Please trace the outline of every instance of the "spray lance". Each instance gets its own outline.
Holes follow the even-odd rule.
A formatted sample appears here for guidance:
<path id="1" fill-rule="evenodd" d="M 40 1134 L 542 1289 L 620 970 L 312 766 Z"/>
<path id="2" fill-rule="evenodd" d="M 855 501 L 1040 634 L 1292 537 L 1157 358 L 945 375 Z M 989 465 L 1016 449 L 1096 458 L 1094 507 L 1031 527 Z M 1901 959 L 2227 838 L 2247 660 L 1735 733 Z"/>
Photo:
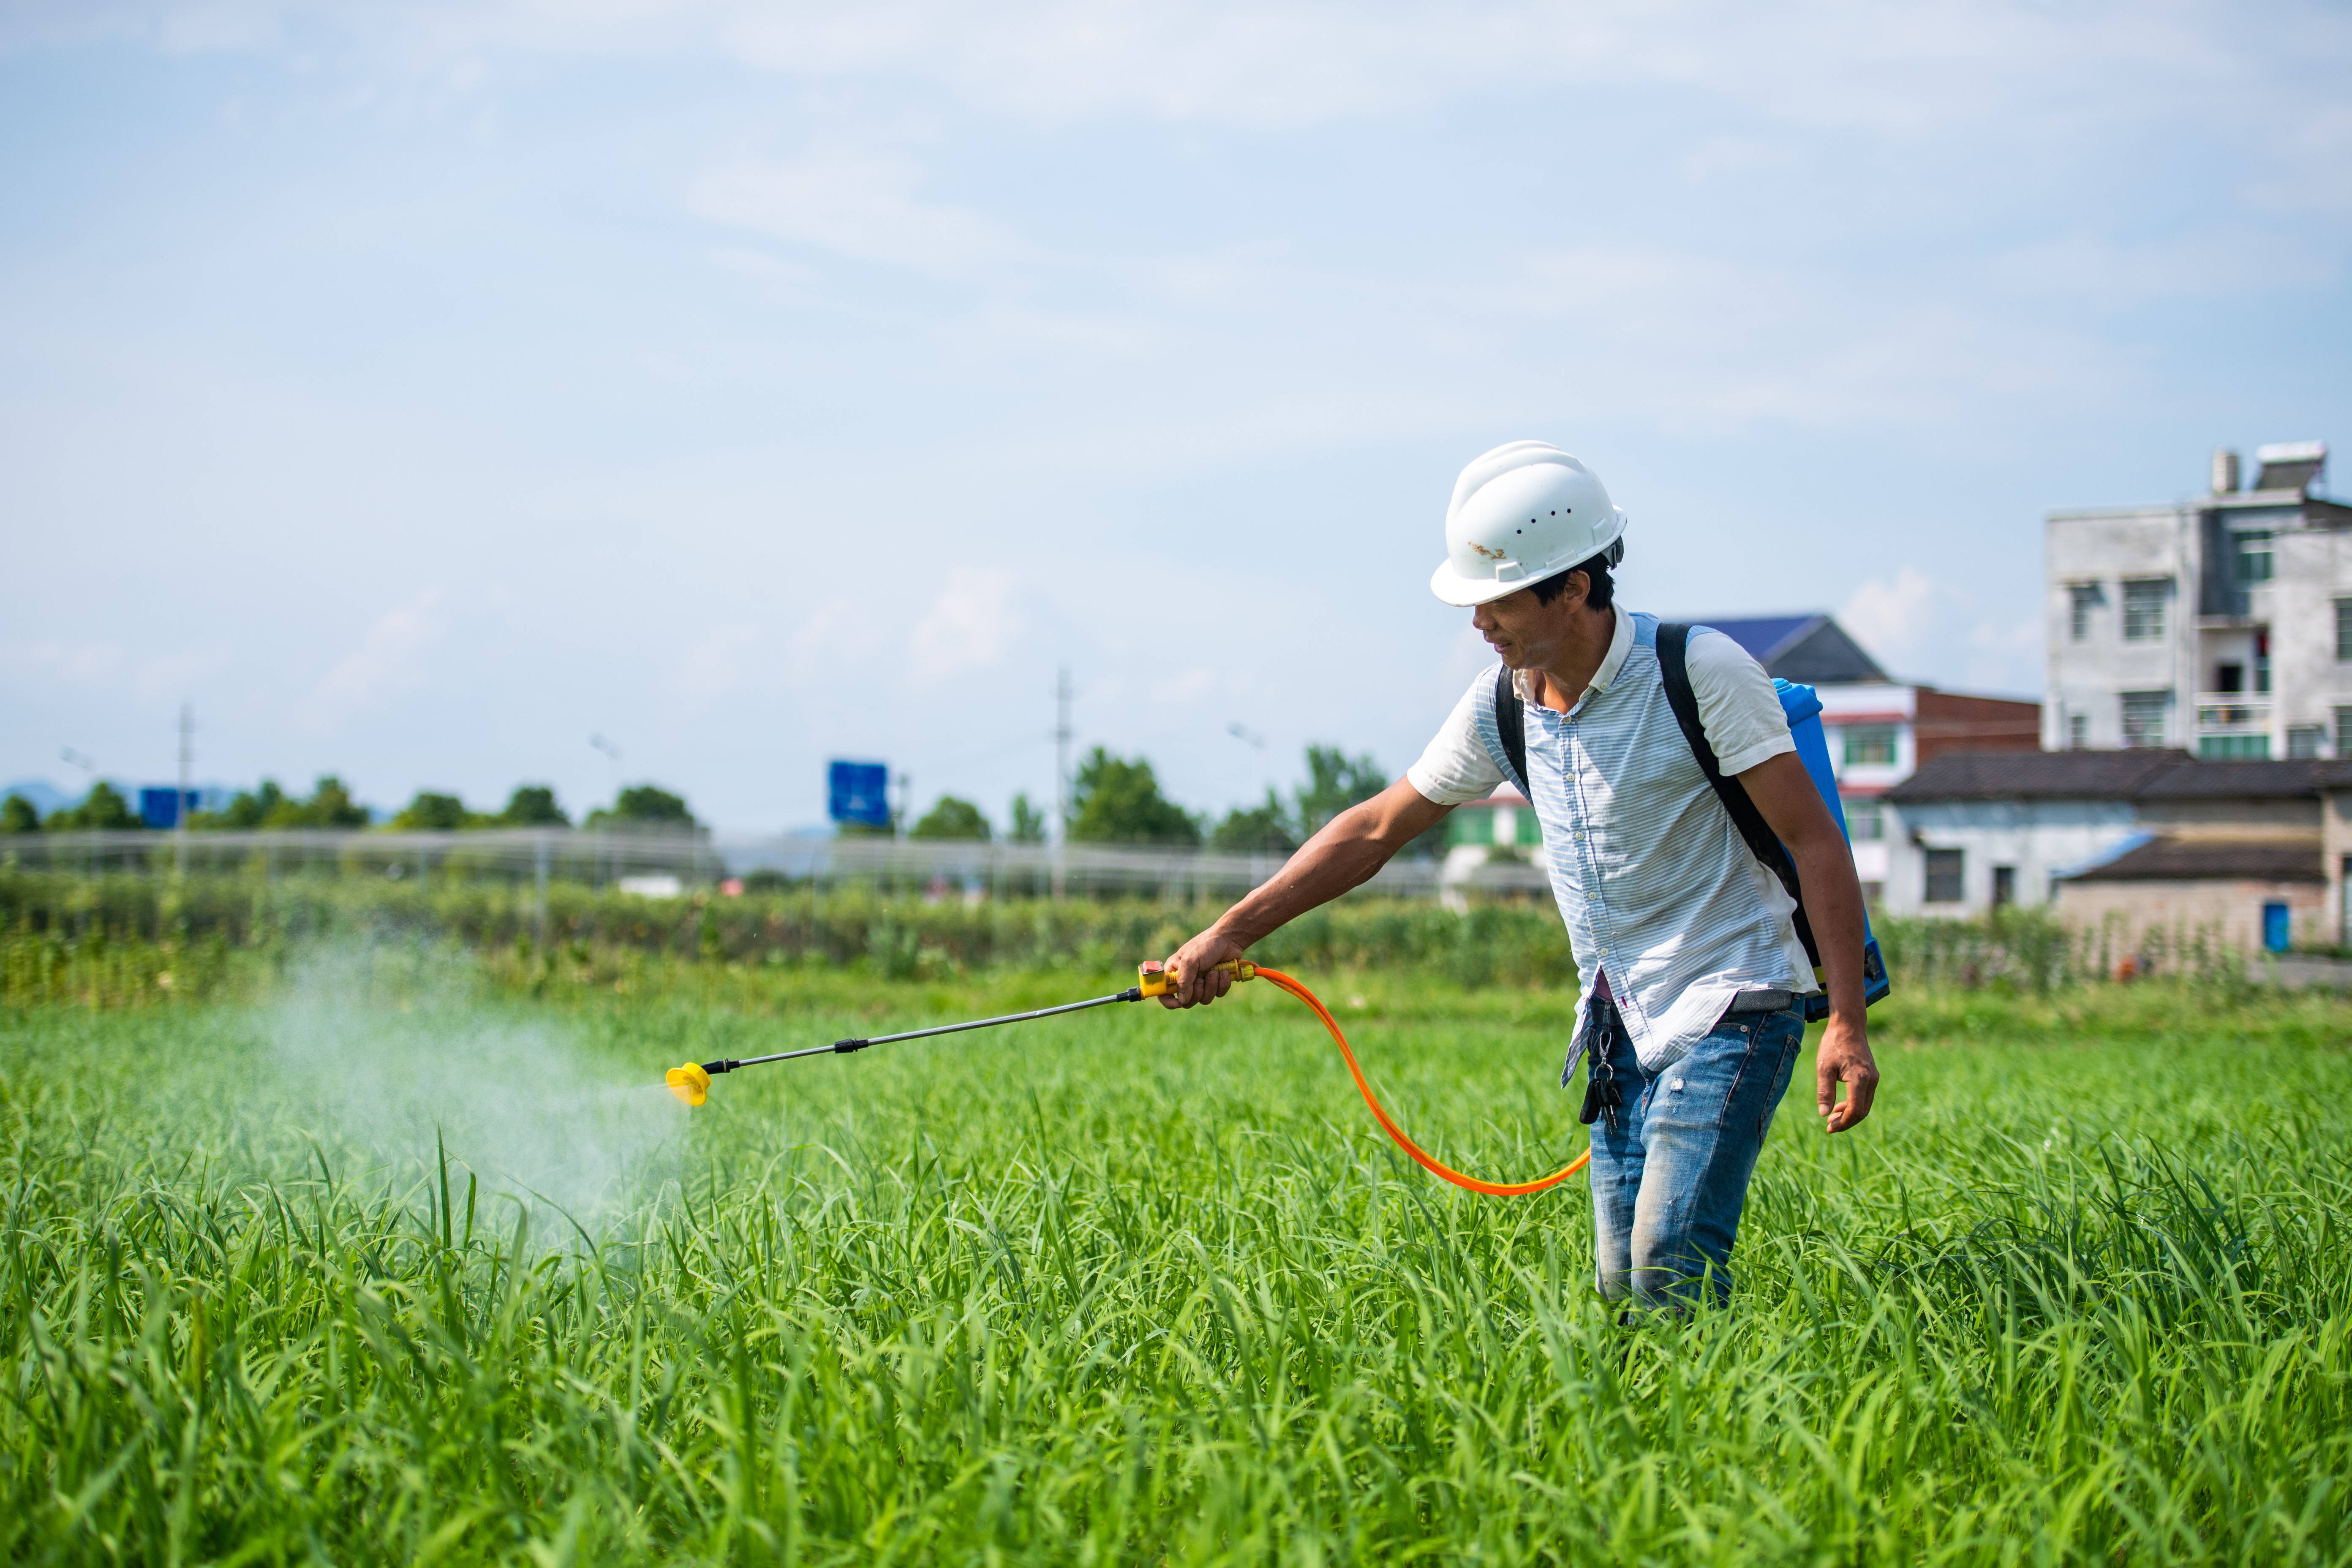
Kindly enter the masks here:
<path id="1" fill-rule="evenodd" d="M 668 1089 L 691 1107 L 705 1104 L 713 1077 L 757 1065 L 813 1056 L 848 1054 L 875 1046 L 1013 1024 L 1163 995 L 1177 978 L 1156 961 L 1139 964 L 1138 984 L 1108 995 L 1024 1012 L 875 1037 L 848 1038 L 820 1046 L 751 1058 L 683 1064 L 665 1075 Z M 1548 1190 L 1586 1166 L 1589 1150 L 1559 1171 L 1533 1181 L 1516 1184 L 1494 1184 L 1454 1171 L 1427 1154 L 1402 1131 L 1378 1100 L 1334 1016 L 1306 986 L 1286 973 L 1236 959 L 1215 966 L 1232 974 L 1237 983 L 1261 978 L 1303 1002 L 1322 1023 L 1337 1045 L 1360 1094 L 1383 1130 L 1407 1155 L 1431 1173 L 1466 1190 L 1496 1196 L 1524 1195 Z"/>

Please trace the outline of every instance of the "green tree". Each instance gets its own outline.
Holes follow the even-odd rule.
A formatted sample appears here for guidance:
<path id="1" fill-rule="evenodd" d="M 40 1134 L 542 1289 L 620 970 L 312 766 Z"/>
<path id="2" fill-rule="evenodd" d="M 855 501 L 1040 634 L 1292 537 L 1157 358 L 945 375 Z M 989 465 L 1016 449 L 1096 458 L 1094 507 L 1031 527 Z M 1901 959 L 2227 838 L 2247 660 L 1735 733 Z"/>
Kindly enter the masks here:
<path id="1" fill-rule="evenodd" d="M 1010 817 L 1009 841 L 1016 843 L 1044 843 L 1046 838 L 1046 821 L 1045 814 L 1031 803 L 1024 791 L 1012 796 L 1009 814 Z"/>
<path id="2" fill-rule="evenodd" d="M 286 800 L 283 791 L 274 780 L 264 778 L 256 790 L 239 792 L 226 805 L 215 812 L 198 814 L 191 818 L 193 826 L 230 830 L 250 830 L 261 827 Z"/>
<path id="3" fill-rule="evenodd" d="M 1299 842 L 1285 807 L 1271 787 L 1262 806 L 1233 808 L 1210 836 L 1210 847 L 1218 851 L 1239 854 L 1288 854 L 1298 847 Z"/>
<path id="4" fill-rule="evenodd" d="M 0 833 L 10 834 L 34 832 L 40 826 L 39 813 L 31 802 L 18 795 L 11 794 L 0 805 Z"/>
<path id="5" fill-rule="evenodd" d="M 1198 845 L 1202 837 L 1200 826 L 1188 813 L 1161 795 L 1151 763 L 1141 758 L 1131 761 L 1111 756 L 1105 748 L 1097 745 L 1077 769 L 1069 835 L 1073 840 L 1086 842 Z"/>
<path id="6" fill-rule="evenodd" d="M 516 787 L 504 809 L 496 819 L 500 826 L 569 826 L 569 818 L 557 804 L 552 787 L 542 784 L 523 784 Z"/>
<path id="7" fill-rule="evenodd" d="M 392 818 L 391 826 L 406 830 L 451 831 L 475 826 L 476 820 L 457 795 L 420 791 L 404 808 Z"/>
<path id="8" fill-rule="evenodd" d="M 930 811 L 910 828 L 908 837 L 917 839 L 972 840 L 986 841 L 992 837 L 992 826 L 977 805 L 954 796 L 941 796 Z"/>
<path id="9" fill-rule="evenodd" d="M 1376 795 L 1387 787 L 1389 781 L 1369 753 L 1350 760 L 1339 748 L 1310 744 L 1305 749 L 1308 780 L 1296 793 L 1297 824 L 1302 837 L 1310 837 L 1343 810 Z"/>
<path id="10" fill-rule="evenodd" d="M 273 827 L 351 828 L 367 826 L 370 817 L 367 808 L 355 802 L 338 775 L 329 774 L 319 777 L 312 795 L 307 802 L 282 801 L 264 817 L 264 826 Z"/>
<path id="11" fill-rule="evenodd" d="M 119 830 L 142 828 L 144 824 L 112 784 L 103 780 L 95 783 L 87 795 L 78 805 L 54 812 L 41 826 L 51 830 Z"/>
<path id="12" fill-rule="evenodd" d="M 621 789 L 612 808 L 593 810 L 587 818 L 587 826 L 672 826 L 690 828 L 697 826 L 683 797 L 648 784 Z"/>

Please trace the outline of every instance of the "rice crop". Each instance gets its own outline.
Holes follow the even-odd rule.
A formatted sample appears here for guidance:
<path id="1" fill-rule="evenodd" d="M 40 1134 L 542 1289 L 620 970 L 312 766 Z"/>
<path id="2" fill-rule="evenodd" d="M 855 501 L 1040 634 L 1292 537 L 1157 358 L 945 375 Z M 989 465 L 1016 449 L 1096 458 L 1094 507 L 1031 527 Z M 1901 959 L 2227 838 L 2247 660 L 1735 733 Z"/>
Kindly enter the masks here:
<path id="1" fill-rule="evenodd" d="M 756 1006 L 623 994 L 561 1005 L 478 987 L 467 959 L 383 952 L 315 961 L 267 1004 L 0 1013 L 0 1553 L 12 1563 L 419 1563 L 2352 1562 L 2352 1065 L 2342 1004 L 2108 985 L 2031 996 L 1914 991 L 1874 1012 L 1885 1082 L 1878 1114 L 1850 1136 L 1819 1131 L 1803 1068 L 1759 1167 L 1727 1311 L 1626 1323 L 1591 1296 L 1590 1203 L 1580 1179 L 1536 1200 L 1486 1200 L 1434 1184 L 1387 1148 L 1305 1010 L 1262 991 L 1187 1016 L 1142 1007 L 742 1072 L 691 1115 L 649 1085 L 666 1067 L 1087 994 L 1065 974 L 936 986 L 783 975 Z M 1400 977 L 1315 975 L 1406 1125 L 1451 1163 L 1511 1179 L 1552 1168 L 1582 1142 L 1557 1081 L 1569 1016 L 1561 997 Z"/>

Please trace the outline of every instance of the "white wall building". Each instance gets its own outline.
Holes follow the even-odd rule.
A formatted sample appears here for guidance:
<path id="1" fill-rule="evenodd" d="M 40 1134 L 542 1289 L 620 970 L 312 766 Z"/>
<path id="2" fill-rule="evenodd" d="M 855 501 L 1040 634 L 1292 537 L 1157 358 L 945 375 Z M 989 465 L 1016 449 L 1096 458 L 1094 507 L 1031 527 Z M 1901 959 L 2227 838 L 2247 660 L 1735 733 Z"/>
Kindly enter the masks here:
<path id="1" fill-rule="evenodd" d="M 2048 750 L 2181 746 L 2206 759 L 2352 757 L 2352 508 L 2322 497 L 2326 451 L 2322 442 L 2262 447 L 2252 488 L 2241 490 L 2238 454 L 2216 453 L 2210 494 L 2172 504 L 2052 511 L 2047 517 L 2047 677 L 2042 743 Z"/>
<path id="2" fill-rule="evenodd" d="M 1895 913 L 1970 917 L 2004 905 L 2052 905 L 2068 921 L 2208 927 L 2237 946 L 2344 942 L 2352 932 L 2346 894 L 2352 886 L 2352 763 L 2323 760 L 2200 761 L 2173 748 L 1942 757 L 1888 793 L 1890 866 L 1884 907 Z"/>

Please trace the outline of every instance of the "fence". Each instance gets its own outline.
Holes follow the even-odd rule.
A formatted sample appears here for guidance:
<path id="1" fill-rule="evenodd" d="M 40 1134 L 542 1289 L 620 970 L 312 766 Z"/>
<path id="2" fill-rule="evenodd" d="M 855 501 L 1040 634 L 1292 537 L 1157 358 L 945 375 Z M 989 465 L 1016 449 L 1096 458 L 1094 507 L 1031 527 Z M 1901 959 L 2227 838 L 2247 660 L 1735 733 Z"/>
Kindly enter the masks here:
<path id="1" fill-rule="evenodd" d="M 541 888 L 552 879 L 660 892 L 706 887 L 734 877 L 822 886 L 847 882 L 976 898 L 1143 893 L 1173 901 L 1241 895 L 1269 879 L 1287 857 L 1223 854 L 1181 847 L 1031 844 L 850 837 L 552 829 L 503 829 L 457 832 L 288 830 L 172 835 L 135 831 L 41 832 L 0 837 L 0 865 L 51 872 L 299 875 L 327 873 L 400 878 L 440 872 L 490 878 L 530 878 Z M 1545 894 L 1549 882 L 1536 866 L 1507 858 L 1449 872 L 1439 860 L 1392 859 L 1367 884 L 1370 891 L 1396 898 L 1437 898 L 1449 893 Z"/>

